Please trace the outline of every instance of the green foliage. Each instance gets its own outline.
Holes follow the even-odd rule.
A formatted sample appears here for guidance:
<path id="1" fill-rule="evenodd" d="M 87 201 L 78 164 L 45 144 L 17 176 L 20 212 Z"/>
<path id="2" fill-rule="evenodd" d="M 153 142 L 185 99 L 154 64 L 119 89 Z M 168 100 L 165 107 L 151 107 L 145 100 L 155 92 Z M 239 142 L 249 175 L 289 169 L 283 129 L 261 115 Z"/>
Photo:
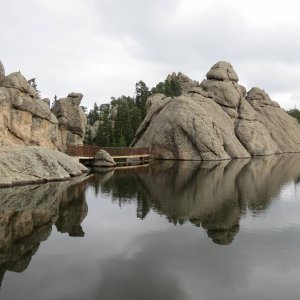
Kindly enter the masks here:
<path id="1" fill-rule="evenodd" d="M 166 80 L 163 82 L 158 83 L 155 88 L 154 87 L 151 91 L 152 94 L 157 93 L 161 93 L 167 96 L 168 97 L 175 97 L 181 95 L 182 91 L 179 83 L 178 82 L 178 81 L 171 79 L 173 80 Z"/>
<path id="2" fill-rule="evenodd" d="M 111 104 L 103 104 L 99 107 L 96 102 L 87 115 L 88 123 L 92 127 L 96 121 L 99 121 L 99 125 L 96 131 L 96 136 L 93 140 L 90 128 L 86 133 L 85 143 L 90 145 L 94 144 L 104 147 L 114 146 L 119 147 L 125 147 L 130 145 L 134 137 L 136 131 L 145 117 L 147 112 L 146 101 L 149 96 L 155 93 L 162 93 L 168 96 L 174 97 L 181 94 L 181 89 L 179 83 L 174 80 L 167 80 L 160 83 L 150 90 L 144 82 L 142 81 L 137 82 L 135 86 L 135 97 L 123 96 L 116 98 L 112 97 L 110 103 Z"/>
<path id="3" fill-rule="evenodd" d="M 112 134 L 112 123 L 109 117 L 110 115 L 110 105 L 108 104 L 102 104 L 99 109 L 99 117 L 98 122 L 99 120 L 99 126 L 98 126 L 95 140 L 95 144 L 103 147 L 107 147 L 111 146 Z"/>
<path id="4" fill-rule="evenodd" d="M 89 125 L 93 125 L 98 119 L 99 121 L 100 116 L 99 109 L 98 105 L 95 103 L 94 102 L 94 106 L 92 110 L 91 109 L 87 116 L 88 123 Z"/>
<path id="5" fill-rule="evenodd" d="M 84 144 L 91 145 L 93 144 L 92 134 L 91 133 L 91 129 L 89 128 L 86 132 L 84 140 Z"/>
<path id="6" fill-rule="evenodd" d="M 287 113 L 298 120 L 299 123 L 300 121 L 300 111 L 296 108 L 286 111 Z"/>
<path id="7" fill-rule="evenodd" d="M 145 118 L 147 111 L 146 104 L 147 98 L 151 95 L 151 91 L 150 93 L 149 89 L 143 81 L 139 81 L 135 86 L 136 90 L 136 97 L 135 99 L 136 105 L 140 111 L 141 113 L 141 118 L 142 120 Z"/>
<path id="8" fill-rule="evenodd" d="M 141 116 L 141 110 L 137 106 L 133 98 L 124 96 L 117 99 L 113 99 L 111 103 L 113 109 L 117 112 L 114 121 L 114 136 L 115 146 L 129 146 L 134 137 L 136 131 L 142 121 Z M 125 139 L 125 144 L 124 142 Z"/>

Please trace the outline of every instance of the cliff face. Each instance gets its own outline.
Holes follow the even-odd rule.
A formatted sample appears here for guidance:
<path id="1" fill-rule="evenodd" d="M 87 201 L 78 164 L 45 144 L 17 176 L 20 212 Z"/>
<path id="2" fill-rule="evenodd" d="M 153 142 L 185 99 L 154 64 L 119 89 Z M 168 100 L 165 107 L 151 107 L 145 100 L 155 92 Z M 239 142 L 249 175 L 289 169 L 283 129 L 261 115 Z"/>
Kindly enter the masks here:
<path id="1" fill-rule="evenodd" d="M 82 144 L 86 122 L 86 117 L 83 111 L 79 106 L 83 96 L 80 94 L 70 93 L 67 98 L 60 99 L 55 103 L 53 112 L 51 112 L 48 99 L 40 99 L 37 92 L 20 72 L 16 72 L 6 76 L 2 63 L 0 61 L 0 146 L 23 145 L 34 145 L 52 149 L 65 150 L 67 144 Z"/>
<path id="2" fill-rule="evenodd" d="M 201 82 L 200 87 L 191 88 L 179 97 L 172 98 L 159 94 L 151 96 L 148 102 L 151 105 L 145 119 L 137 131 L 132 146 L 148 146 L 153 157 L 161 159 L 204 160 L 218 160 L 234 158 L 244 158 L 252 156 L 289 152 L 300 152 L 300 124 L 288 114 L 262 90 L 258 88 L 253 88 L 247 93 L 245 88 L 238 84 L 238 77 L 231 64 L 224 62 L 217 62 L 207 74 L 207 78 Z"/>

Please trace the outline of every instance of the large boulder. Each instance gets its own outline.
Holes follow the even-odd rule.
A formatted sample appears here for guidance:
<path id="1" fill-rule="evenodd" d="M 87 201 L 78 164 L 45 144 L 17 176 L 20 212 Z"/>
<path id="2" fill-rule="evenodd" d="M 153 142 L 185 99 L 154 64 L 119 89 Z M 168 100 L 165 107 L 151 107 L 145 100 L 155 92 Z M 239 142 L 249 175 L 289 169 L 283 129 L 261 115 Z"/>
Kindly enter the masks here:
<path id="1" fill-rule="evenodd" d="M 223 61 L 219 61 L 211 67 L 212 68 L 208 71 L 206 75 L 208 80 L 228 81 L 238 82 L 239 79 L 237 74 L 230 63 Z"/>
<path id="2" fill-rule="evenodd" d="M 210 92 L 214 94 L 214 98 L 217 103 L 222 106 L 226 108 L 236 108 L 239 104 L 240 100 L 244 97 L 244 88 L 238 85 L 238 77 L 231 64 L 226 62 L 221 62 L 215 63 L 207 74 L 207 79 L 203 80 L 200 85 L 205 91 Z"/>
<path id="3" fill-rule="evenodd" d="M 92 162 L 93 167 L 105 167 L 108 168 L 117 166 L 113 158 L 110 156 L 108 152 L 102 149 L 98 151 L 95 156 L 94 159 L 93 164 Z"/>
<path id="4" fill-rule="evenodd" d="M 52 113 L 56 116 L 61 127 L 66 129 L 68 132 L 66 138 L 66 143 L 68 144 L 75 145 L 82 144 L 84 136 L 87 123 L 87 119 L 85 114 L 80 105 L 83 95 L 79 93 L 69 93 L 67 98 L 63 98 L 55 101 L 52 109 Z"/>
<path id="5" fill-rule="evenodd" d="M 75 176 L 78 176 L 89 171 L 88 169 L 81 164 L 75 161 L 67 155 L 61 152 L 40 147 L 30 147 L 1 148 L 0 155 L 0 186 L 9 186 L 28 183 L 45 182 L 50 181 L 65 180 Z"/>
<path id="6" fill-rule="evenodd" d="M 241 157 L 249 157 L 250 155 L 236 137 L 234 129 L 234 124 L 231 120 L 230 116 L 224 112 L 220 106 L 210 98 L 211 95 L 207 93 L 200 88 L 194 89 L 189 94 L 180 96 L 175 98 L 165 98 L 151 106 L 145 119 L 139 128 L 133 141 L 132 146 L 149 146 L 151 155 L 155 158 L 166 159 L 197 160 L 218 160 Z"/>
<path id="7" fill-rule="evenodd" d="M 226 62 L 219 62 L 213 66 L 207 74 L 207 79 L 202 81 L 199 87 L 194 87 L 184 94 L 178 97 L 172 98 L 161 95 L 154 95 L 146 101 L 150 107 L 146 117 L 137 131 L 131 146 L 144 147 L 149 147 L 153 158 L 166 159 L 197 160 L 218 160 L 290 152 L 300 152 L 300 124 L 288 114 L 262 90 L 254 88 L 246 94 L 246 89 L 238 83 L 238 77 L 231 64 Z"/>

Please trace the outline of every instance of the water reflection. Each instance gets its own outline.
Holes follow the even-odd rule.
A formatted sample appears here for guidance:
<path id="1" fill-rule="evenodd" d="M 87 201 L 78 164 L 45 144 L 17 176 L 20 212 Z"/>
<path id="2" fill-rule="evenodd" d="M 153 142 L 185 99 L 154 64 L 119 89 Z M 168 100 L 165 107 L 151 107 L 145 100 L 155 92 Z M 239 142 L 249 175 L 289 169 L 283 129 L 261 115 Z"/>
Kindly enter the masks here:
<path id="1" fill-rule="evenodd" d="M 0 295 L 5 299 L 144 299 L 183 299 L 187 300 L 206 299 L 299 299 L 298 279 L 300 270 L 298 259 L 300 252 L 298 215 L 300 208 L 297 199 L 300 194 L 297 183 L 300 177 L 300 155 L 293 154 L 248 160 L 197 163 L 193 162 L 159 162 L 133 169 L 116 170 L 96 175 L 78 183 L 51 183 L 46 185 L 0 190 L 0 274 L 2 278 L 7 270 L 18 272 L 27 271 L 18 276 L 14 273 L 6 273 Z M 51 238 L 39 248 L 41 242 L 47 239 L 51 232 Z M 70 238 L 69 236 L 84 236 L 84 238 Z M 86 198 L 89 206 L 88 216 Z M 55 226 L 57 230 L 50 231 Z"/>
<path id="2" fill-rule="evenodd" d="M 87 214 L 87 206 L 84 191 L 82 179 L 78 179 L 70 182 L 54 183 L 49 183 L 42 185 L 33 185 L 2 189 L 0 189 L 0 286 L 6 271 L 23 272 L 27 267 L 30 262 L 32 257 L 38 249 L 41 242 L 47 240 L 51 233 L 53 223 L 61 233 L 67 232 L 71 236 L 83 236 L 84 234 L 80 224 Z"/>
<path id="3" fill-rule="evenodd" d="M 199 227 L 203 227 L 207 231 L 207 235 L 217 244 L 224 245 L 230 244 L 239 231 L 240 218 L 249 210 L 254 214 L 259 214 L 267 209 L 271 202 L 273 197 L 277 195 L 285 183 L 298 180 L 300 173 L 299 165 L 300 161 L 300 155 L 289 154 L 251 159 L 215 162 L 180 162 L 168 161 L 154 162 L 148 167 L 141 167 L 133 170 L 117 170 L 104 174 L 95 174 L 95 186 L 101 185 L 101 192 L 112 194 L 113 201 L 117 201 L 121 207 L 124 203 L 137 202 L 137 217 L 144 219 L 151 210 L 166 216 L 169 221 L 175 224 L 182 224 L 189 222 Z"/>

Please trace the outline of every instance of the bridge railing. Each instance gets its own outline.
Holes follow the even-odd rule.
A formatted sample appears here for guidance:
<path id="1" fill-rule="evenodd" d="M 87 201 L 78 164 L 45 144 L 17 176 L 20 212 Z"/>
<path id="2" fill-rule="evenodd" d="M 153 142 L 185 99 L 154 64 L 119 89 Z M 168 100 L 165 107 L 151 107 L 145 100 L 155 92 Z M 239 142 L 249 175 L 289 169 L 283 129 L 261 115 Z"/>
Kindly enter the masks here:
<path id="1" fill-rule="evenodd" d="M 107 151 L 110 155 L 114 157 L 119 156 L 128 156 L 141 155 L 139 156 L 145 155 L 149 155 L 149 148 L 145 147 L 138 147 L 134 148 L 126 147 L 103 147 L 91 145 L 69 145 L 68 144 L 66 153 L 70 156 L 85 157 L 94 157 L 97 152 L 102 149 L 103 150 Z"/>

